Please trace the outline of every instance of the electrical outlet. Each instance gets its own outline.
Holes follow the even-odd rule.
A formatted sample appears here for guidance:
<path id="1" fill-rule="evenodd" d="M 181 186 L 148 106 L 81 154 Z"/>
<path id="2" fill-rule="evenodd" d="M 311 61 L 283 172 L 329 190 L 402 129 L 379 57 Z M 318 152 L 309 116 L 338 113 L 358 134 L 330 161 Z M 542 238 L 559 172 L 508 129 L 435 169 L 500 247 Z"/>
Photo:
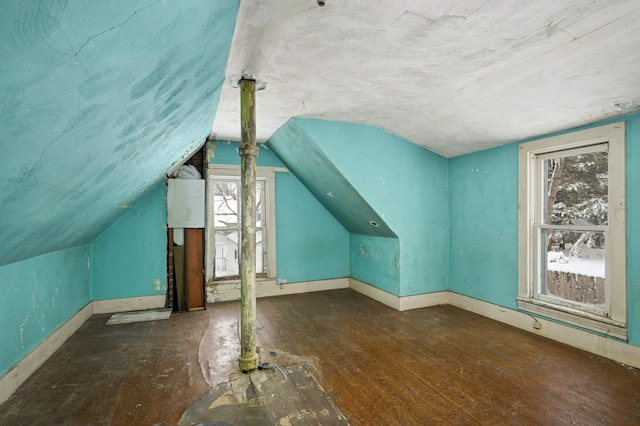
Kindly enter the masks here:
<path id="1" fill-rule="evenodd" d="M 541 324 L 536 318 L 533 323 L 533 328 L 537 330 L 539 330 L 541 328 Z"/>

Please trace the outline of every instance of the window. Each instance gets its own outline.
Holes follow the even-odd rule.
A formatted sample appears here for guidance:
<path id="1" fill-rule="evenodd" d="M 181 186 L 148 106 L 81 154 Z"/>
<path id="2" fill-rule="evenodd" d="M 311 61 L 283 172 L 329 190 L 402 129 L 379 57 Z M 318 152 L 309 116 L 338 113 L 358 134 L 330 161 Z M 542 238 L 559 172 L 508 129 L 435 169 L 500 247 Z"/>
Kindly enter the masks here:
<path id="1" fill-rule="evenodd" d="M 240 171 L 239 167 L 228 167 L 216 166 L 209 174 L 207 184 L 208 226 L 207 253 L 207 282 L 223 280 L 238 280 L 241 243 L 240 227 L 241 223 L 240 200 L 241 184 Z M 256 276 L 260 278 L 275 277 L 275 223 L 273 203 L 274 189 L 274 172 L 257 167 L 256 177 Z"/>
<path id="2" fill-rule="evenodd" d="M 625 128 L 623 122 L 526 143 L 520 145 L 519 172 L 519 288 L 518 307 L 524 310 L 626 340 L 625 185 Z"/>

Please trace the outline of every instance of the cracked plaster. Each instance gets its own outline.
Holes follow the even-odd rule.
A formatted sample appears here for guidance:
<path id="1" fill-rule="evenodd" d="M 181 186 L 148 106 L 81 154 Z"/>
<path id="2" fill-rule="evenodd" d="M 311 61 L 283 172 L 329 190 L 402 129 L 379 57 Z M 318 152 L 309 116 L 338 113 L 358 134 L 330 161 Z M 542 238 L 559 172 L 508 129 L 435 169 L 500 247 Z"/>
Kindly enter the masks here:
<path id="1" fill-rule="evenodd" d="M 2 154 L 0 158 L 0 240 L 12 242 L 0 248 L 0 265 L 90 242 L 123 213 L 122 205 L 132 205 L 152 186 L 165 177 L 165 171 L 185 153 L 193 151 L 209 135 L 218 100 L 237 12 L 237 0 L 213 2 L 203 0 L 181 3 L 143 0 L 135 3 L 110 1 L 97 3 L 29 2 L 8 0 L 0 17 L 0 52 L 5 59 L 0 64 L 0 141 Z"/>
<path id="2" fill-rule="evenodd" d="M 636 1 L 583 2 L 578 0 L 529 2 L 514 0 L 496 3 L 482 0 L 466 1 L 329 1 L 320 9 L 314 3 L 269 0 L 256 3 L 242 1 L 226 73 L 227 77 L 247 72 L 266 82 L 267 88 L 257 94 L 257 138 L 264 142 L 290 117 L 301 116 L 375 125 L 445 156 L 453 156 L 590 123 L 625 113 L 617 105 L 636 105 L 640 97 L 640 51 L 637 47 L 640 33 L 640 8 Z M 213 130 L 220 139 L 239 140 L 239 93 L 227 83 L 223 88 Z"/>

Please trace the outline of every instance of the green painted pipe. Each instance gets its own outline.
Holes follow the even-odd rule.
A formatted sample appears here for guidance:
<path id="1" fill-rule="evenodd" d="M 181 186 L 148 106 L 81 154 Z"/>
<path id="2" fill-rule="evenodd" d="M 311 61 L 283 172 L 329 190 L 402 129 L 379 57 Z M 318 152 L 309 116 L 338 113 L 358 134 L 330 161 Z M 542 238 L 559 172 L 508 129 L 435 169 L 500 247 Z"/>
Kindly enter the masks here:
<path id="1" fill-rule="evenodd" d="M 241 100 L 241 145 L 239 151 L 241 158 L 241 250 L 240 267 L 241 289 L 241 351 L 239 359 L 239 366 L 241 371 L 246 372 L 256 369 L 258 365 L 258 356 L 256 350 L 256 290 L 255 286 L 256 276 L 255 264 L 256 258 L 256 248 L 255 224 L 256 216 L 256 161 L 258 154 L 256 143 L 255 81 L 243 78 L 240 82 Z"/>

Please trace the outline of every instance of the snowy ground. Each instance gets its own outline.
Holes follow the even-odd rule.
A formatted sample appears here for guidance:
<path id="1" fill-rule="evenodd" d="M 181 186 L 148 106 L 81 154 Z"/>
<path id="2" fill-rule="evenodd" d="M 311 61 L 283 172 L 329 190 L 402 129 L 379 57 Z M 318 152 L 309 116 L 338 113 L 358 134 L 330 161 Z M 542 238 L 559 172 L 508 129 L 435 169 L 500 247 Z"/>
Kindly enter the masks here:
<path id="1" fill-rule="evenodd" d="M 557 252 L 549 252 L 547 258 L 547 269 L 553 271 L 567 272 L 603 278 L 605 277 L 605 266 L 604 249 L 583 249 L 578 257 L 572 257 L 568 255 L 569 249 Z"/>

